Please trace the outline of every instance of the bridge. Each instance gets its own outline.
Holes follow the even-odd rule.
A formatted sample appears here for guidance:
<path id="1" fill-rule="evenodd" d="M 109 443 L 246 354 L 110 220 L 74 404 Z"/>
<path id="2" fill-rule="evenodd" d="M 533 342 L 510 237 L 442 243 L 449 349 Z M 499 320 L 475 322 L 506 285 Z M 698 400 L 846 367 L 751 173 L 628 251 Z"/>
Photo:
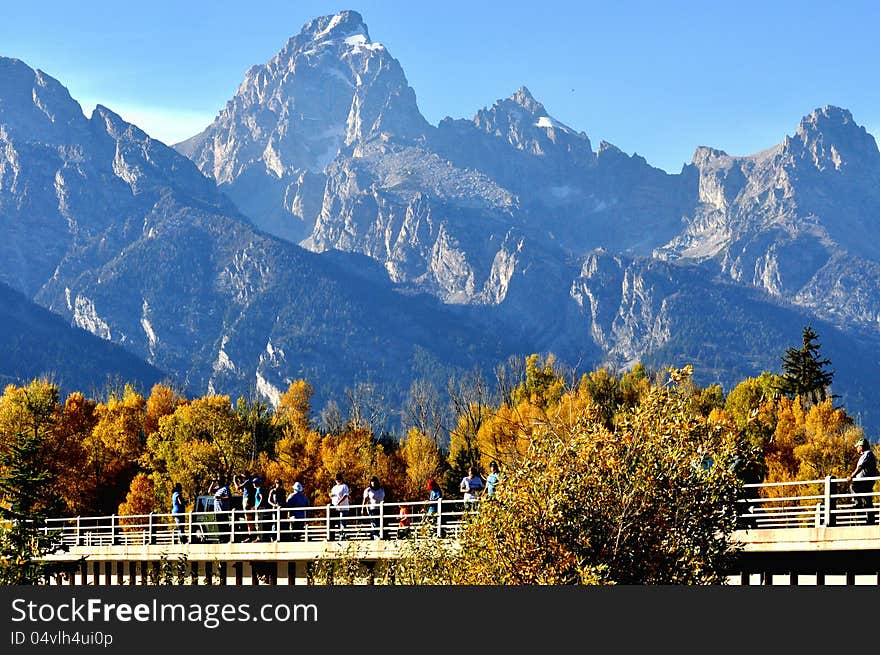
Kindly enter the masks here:
<path id="1" fill-rule="evenodd" d="M 476 504 L 459 500 L 383 503 L 372 509 L 364 505 L 351 505 L 346 516 L 339 515 L 332 506 L 219 513 L 201 510 L 175 516 L 170 514 L 77 517 L 48 520 L 44 530 L 56 534 L 66 550 L 45 559 L 68 563 L 66 572 L 52 576 L 50 584 L 133 585 L 155 583 L 172 568 L 179 583 L 245 585 L 253 584 L 294 585 L 315 583 L 315 566 L 332 559 L 353 558 L 369 566 L 380 560 L 400 557 L 412 540 L 437 538 L 453 546 L 467 513 L 476 509 Z M 737 507 L 737 527 L 731 539 L 741 547 L 727 582 L 737 585 L 831 585 L 880 584 L 880 506 L 875 493 L 851 494 L 845 479 L 827 477 L 815 480 L 747 485 Z M 863 497 L 873 506 L 863 509 L 857 501 Z"/>

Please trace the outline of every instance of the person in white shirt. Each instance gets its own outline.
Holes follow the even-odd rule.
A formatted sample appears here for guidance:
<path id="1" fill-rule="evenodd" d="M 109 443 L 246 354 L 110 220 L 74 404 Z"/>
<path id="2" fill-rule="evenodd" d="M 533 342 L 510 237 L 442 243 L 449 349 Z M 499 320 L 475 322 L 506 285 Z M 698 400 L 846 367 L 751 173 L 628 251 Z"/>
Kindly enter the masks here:
<path id="1" fill-rule="evenodd" d="M 484 482 L 474 466 L 468 468 L 468 475 L 460 482 L 460 489 L 463 494 L 463 498 L 465 502 L 465 510 L 477 507 L 474 503 L 478 500 L 484 489 Z"/>
<path id="2" fill-rule="evenodd" d="M 350 498 L 350 491 L 348 486 L 344 481 L 343 473 L 338 473 L 335 477 L 335 483 L 330 492 L 330 501 L 334 509 L 332 511 L 336 517 L 335 523 L 336 527 L 332 529 L 329 536 L 330 540 L 334 540 L 334 529 L 338 535 L 340 540 L 345 540 L 345 534 L 344 533 L 346 520 L 349 514 Z"/>
<path id="3" fill-rule="evenodd" d="M 384 502 L 385 496 L 385 492 L 376 476 L 371 476 L 370 483 L 363 492 L 363 503 L 366 507 L 367 514 L 371 516 L 370 522 L 372 529 L 371 535 L 373 539 L 380 539 L 382 528 L 379 516 L 380 511 L 379 506 Z"/>

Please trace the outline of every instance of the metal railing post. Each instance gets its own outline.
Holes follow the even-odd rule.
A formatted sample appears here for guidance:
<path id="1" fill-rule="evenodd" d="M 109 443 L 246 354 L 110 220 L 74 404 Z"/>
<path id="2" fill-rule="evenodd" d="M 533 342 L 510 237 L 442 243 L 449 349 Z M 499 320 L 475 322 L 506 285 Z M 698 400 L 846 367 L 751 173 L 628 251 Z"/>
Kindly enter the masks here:
<path id="1" fill-rule="evenodd" d="M 192 544 L 192 512 L 186 513 L 187 521 L 187 544 Z"/>
<path id="2" fill-rule="evenodd" d="M 437 500 L 437 537 L 442 537 L 442 509 L 443 499 L 441 498 Z"/>
<path id="3" fill-rule="evenodd" d="M 824 525 L 827 527 L 832 525 L 831 500 L 832 502 L 831 491 L 831 476 L 829 475 L 825 477 L 824 486 Z"/>
<path id="4" fill-rule="evenodd" d="M 116 531 L 117 525 L 116 514 L 111 515 L 111 534 L 110 545 L 117 545 L 117 538 Z"/>
<path id="5" fill-rule="evenodd" d="M 80 545 L 81 526 L 80 523 L 80 516 L 76 516 L 75 532 L 76 546 Z"/>
<path id="6" fill-rule="evenodd" d="M 229 540 L 232 544 L 235 540 L 235 525 L 236 521 L 235 514 L 235 510 L 234 508 L 230 510 L 229 527 Z"/>
<path id="7" fill-rule="evenodd" d="M 325 509 L 326 521 L 326 534 L 325 539 L 329 541 L 331 538 L 331 506 L 327 505 Z"/>
<path id="8" fill-rule="evenodd" d="M 379 539 L 383 541 L 385 537 L 384 530 L 384 524 L 385 526 L 384 517 L 384 502 L 379 503 Z"/>
<path id="9" fill-rule="evenodd" d="M 147 542 L 151 545 L 155 543 L 154 532 L 154 513 L 150 512 L 148 520 L 148 529 L 147 538 L 148 536 Z"/>
<path id="10" fill-rule="evenodd" d="M 281 543 L 281 511 L 280 507 L 275 507 L 276 538 L 276 542 Z"/>

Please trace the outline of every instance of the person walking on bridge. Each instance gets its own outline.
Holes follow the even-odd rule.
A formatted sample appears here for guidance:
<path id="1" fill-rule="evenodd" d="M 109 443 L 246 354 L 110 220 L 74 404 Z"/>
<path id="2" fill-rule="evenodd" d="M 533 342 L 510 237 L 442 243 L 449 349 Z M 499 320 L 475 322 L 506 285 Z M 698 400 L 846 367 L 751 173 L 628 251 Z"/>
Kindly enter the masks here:
<path id="1" fill-rule="evenodd" d="M 377 540 L 381 538 L 383 533 L 383 528 L 380 517 L 380 505 L 384 503 L 385 497 L 385 492 L 377 476 L 372 476 L 368 486 L 364 489 L 363 496 L 363 505 L 365 506 L 366 512 L 370 517 L 371 531 L 371 535 L 372 539 Z"/>
<path id="2" fill-rule="evenodd" d="M 176 537 L 181 544 L 187 542 L 184 530 L 186 519 L 185 515 L 186 509 L 186 501 L 183 495 L 182 484 L 178 482 L 173 485 L 171 508 L 172 516 L 175 523 L 175 529 Z"/>
<path id="3" fill-rule="evenodd" d="M 349 514 L 350 498 L 350 491 L 348 486 L 344 481 L 344 477 L 342 473 L 338 473 L 335 477 L 335 483 L 330 491 L 330 500 L 333 507 L 333 512 L 336 517 L 335 522 L 335 535 L 332 527 L 328 539 L 333 540 L 335 536 L 340 540 L 345 540 L 345 530 L 347 518 Z"/>
<path id="4" fill-rule="evenodd" d="M 855 468 L 847 478 L 851 491 L 855 495 L 855 508 L 862 508 L 867 510 L 864 514 L 868 526 L 876 523 L 877 517 L 873 509 L 873 500 L 871 495 L 860 495 L 872 493 L 876 480 L 864 478 L 873 478 L 878 476 L 877 460 L 870 446 L 870 442 L 865 438 L 859 438 L 855 443 L 859 457 Z"/>

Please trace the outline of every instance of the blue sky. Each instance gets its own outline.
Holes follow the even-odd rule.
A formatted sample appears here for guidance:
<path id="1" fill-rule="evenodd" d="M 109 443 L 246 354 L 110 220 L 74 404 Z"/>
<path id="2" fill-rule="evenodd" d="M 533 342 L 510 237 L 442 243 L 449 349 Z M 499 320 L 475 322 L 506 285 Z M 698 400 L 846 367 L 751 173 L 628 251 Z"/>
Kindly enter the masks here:
<path id="1" fill-rule="evenodd" d="M 801 116 L 830 103 L 852 110 L 855 120 L 876 135 L 880 134 L 880 40 L 877 35 L 880 3 L 854 1 L 835 4 L 811 1 L 659 2 L 619 0 L 615 3 L 553 0 L 518 2 L 360 0 L 340 3 L 315 0 L 251 1 L 156 0 L 146 3 L 94 0 L 82 3 L 49 0 L 4 6 L 0 32 L 0 55 L 15 57 L 61 80 L 89 114 L 95 103 L 105 104 L 167 144 L 179 141 L 203 129 L 235 91 L 249 65 L 265 63 L 311 18 L 351 8 L 361 13 L 374 41 L 382 42 L 401 63 L 426 118 L 435 125 L 445 116 L 468 117 L 525 84 L 555 118 L 589 135 L 595 147 L 603 139 L 668 171 L 677 172 L 700 144 L 720 148 L 732 154 L 749 154 L 773 145 L 795 131 Z"/>

